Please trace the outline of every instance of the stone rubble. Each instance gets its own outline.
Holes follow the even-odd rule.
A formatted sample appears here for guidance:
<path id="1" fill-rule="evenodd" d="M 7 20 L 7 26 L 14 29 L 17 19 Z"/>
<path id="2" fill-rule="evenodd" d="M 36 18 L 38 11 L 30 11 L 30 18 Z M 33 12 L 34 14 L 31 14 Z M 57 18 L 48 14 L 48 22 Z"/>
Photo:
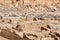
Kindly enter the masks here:
<path id="1" fill-rule="evenodd" d="M 53 9 L 51 6 L 51 8 L 41 4 L 40 5 L 38 4 L 32 7 L 29 5 L 25 5 L 19 6 L 21 5 L 9 7 L 7 6 L 0 6 L 0 36 L 1 36 L 7 39 L 12 40 L 60 40 L 60 7 L 59 7 L 55 5 L 54 4 Z M 12 0 L 12 1 L 16 2 L 13 0 Z M 45 0 L 41 1 L 43 2 Z M 17 0 L 17 1 L 18 1 L 19 0 Z M 27 2 L 28 2 L 28 1 L 27 0 Z M 3 2 L 3 3 L 4 3 L 5 2 Z M 8 3 L 9 3 L 9 2 L 8 1 Z M 2 1 L 3 1 L 3 0 L 2 0 Z"/>

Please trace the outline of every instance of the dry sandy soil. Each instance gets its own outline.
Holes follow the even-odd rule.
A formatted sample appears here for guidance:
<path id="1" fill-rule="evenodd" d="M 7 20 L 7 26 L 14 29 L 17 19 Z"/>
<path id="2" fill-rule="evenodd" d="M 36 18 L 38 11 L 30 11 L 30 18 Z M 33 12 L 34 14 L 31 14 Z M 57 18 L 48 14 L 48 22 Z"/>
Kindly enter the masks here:
<path id="1" fill-rule="evenodd" d="M 56 0 L 54 1 L 49 1 L 45 0 L 47 1 L 42 0 L 44 1 L 39 2 L 39 4 L 34 5 L 34 3 L 33 5 L 27 4 L 29 5 L 25 5 L 24 6 L 25 1 L 22 1 L 22 3 L 23 5 L 16 5 L 14 0 L 13 2 L 13 6 L 9 6 L 5 5 L 8 3 L 2 5 L 2 3 L 4 3 L 7 1 L 4 2 L 4 0 L 2 1 L 0 1 L 1 2 L 0 5 L 1 3 L 0 8 L 0 40 L 6 40 L 4 39 L 9 40 L 60 40 L 60 5 L 59 7 L 60 3 L 59 5 L 59 0 L 58 1 L 56 4 Z M 51 4 L 55 4 L 53 5 L 45 5 L 46 2 L 51 2 Z M 30 0 L 30 2 L 27 1 L 26 3 L 31 3 L 29 2 L 33 3 L 32 2 L 37 3 L 35 2 Z M 19 1 L 16 3 L 18 4 L 21 2 Z M 45 3 L 43 4 L 41 4 L 41 2 Z M 7 5 L 11 4 L 9 3 L 11 1 L 7 2 L 10 4 Z M 38 3 L 38 1 L 36 2 Z M 48 4 L 50 3 L 46 3 Z"/>

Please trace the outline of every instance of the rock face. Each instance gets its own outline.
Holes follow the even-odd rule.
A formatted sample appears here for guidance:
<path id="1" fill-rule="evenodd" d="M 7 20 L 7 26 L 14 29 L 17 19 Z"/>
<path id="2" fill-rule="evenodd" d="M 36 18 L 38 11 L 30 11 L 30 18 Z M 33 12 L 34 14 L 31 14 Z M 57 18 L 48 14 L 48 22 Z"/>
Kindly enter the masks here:
<path id="1" fill-rule="evenodd" d="M 52 7 L 54 5 L 58 5 L 56 4 L 60 5 L 60 0 L 0 0 L 0 5 L 8 6 L 12 6 L 25 5 L 33 5 L 31 6 L 39 4 L 45 5 L 49 7 Z"/>
<path id="2" fill-rule="evenodd" d="M 0 38 L 3 37 L 9 40 L 60 40 L 60 9 L 59 4 L 60 6 L 59 1 L 60 0 L 1 0 L 0 3 L 1 7 L 0 5 L 0 35 L 1 37 Z"/>

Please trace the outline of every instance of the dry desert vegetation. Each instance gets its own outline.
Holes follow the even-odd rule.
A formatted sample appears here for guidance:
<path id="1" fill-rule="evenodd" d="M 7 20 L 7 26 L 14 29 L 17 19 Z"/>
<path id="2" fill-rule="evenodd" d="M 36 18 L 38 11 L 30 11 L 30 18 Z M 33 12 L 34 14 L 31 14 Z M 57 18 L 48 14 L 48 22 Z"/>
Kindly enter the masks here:
<path id="1" fill-rule="evenodd" d="M 0 0 L 0 40 L 60 40 L 60 0 Z"/>

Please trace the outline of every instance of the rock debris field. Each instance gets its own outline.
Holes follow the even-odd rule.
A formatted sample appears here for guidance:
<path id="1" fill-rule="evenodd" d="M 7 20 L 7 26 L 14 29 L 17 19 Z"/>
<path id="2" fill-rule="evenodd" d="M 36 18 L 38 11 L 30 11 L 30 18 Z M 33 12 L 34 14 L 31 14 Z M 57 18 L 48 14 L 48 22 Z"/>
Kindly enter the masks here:
<path id="1" fill-rule="evenodd" d="M 0 38 L 3 37 L 3 39 L 0 39 L 1 40 L 6 40 L 4 39 L 9 40 L 60 40 L 60 7 L 54 6 L 54 8 L 49 8 L 43 5 L 38 5 L 31 7 L 33 8 L 26 6 L 28 5 L 24 5 L 22 6 L 10 7 L 0 6 L 0 35 L 1 37 Z"/>

